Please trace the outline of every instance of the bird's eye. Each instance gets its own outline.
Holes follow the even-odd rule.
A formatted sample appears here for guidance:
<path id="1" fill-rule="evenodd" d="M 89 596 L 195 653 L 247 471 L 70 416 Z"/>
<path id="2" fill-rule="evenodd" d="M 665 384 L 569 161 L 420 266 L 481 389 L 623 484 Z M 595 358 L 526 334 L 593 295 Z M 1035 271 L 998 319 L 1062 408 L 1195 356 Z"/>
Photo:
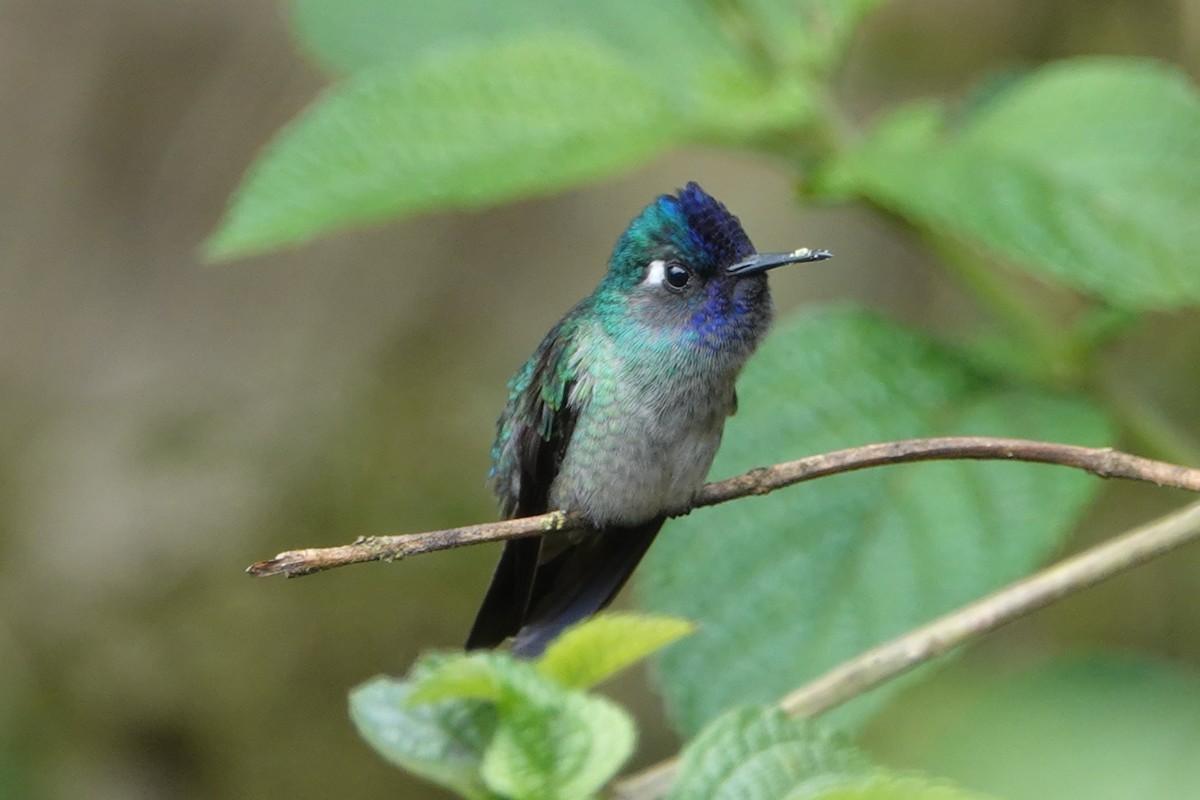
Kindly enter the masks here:
<path id="1" fill-rule="evenodd" d="M 673 263 L 666 266 L 665 279 L 669 287 L 675 290 L 680 290 L 687 286 L 691 278 L 691 274 L 689 270 L 683 266 L 677 263 Z"/>

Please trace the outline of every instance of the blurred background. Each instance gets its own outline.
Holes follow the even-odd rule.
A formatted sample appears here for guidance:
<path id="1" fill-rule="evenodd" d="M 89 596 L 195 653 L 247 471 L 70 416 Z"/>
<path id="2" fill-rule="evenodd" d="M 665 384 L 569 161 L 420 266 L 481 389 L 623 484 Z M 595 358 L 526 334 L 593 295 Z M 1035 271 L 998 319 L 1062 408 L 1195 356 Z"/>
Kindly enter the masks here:
<path id="1" fill-rule="evenodd" d="M 837 252 L 833 263 L 773 280 L 780 312 L 821 301 L 856 301 L 951 338 L 987 325 L 972 302 L 930 264 L 931 256 L 864 209 L 797 209 L 785 175 L 768 164 L 702 151 L 681 152 L 613 182 L 485 212 L 443 214 L 332 238 L 291 252 L 218 266 L 201 263 L 197 251 L 259 147 L 317 94 L 325 81 L 290 43 L 282 0 L 184 2 L 0 0 L 0 796 L 25 798 L 441 797 L 382 762 L 357 738 L 345 714 L 347 689 L 379 672 L 403 673 L 419 649 L 460 645 L 497 554 L 490 548 L 431 555 L 403 564 L 358 566 L 295 581 L 251 580 L 242 569 L 283 549 L 344 543 L 362 534 L 418 531 L 492 519 L 496 510 L 483 478 L 506 380 L 563 311 L 592 288 L 622 227 L 651 197 L 694 179 L 728 203 L 763 250 L 819 245 Z M 872 17 L 855 46 L 842 89 L 861 119 L 898 100 L 928 94 L 956 96 L 994 71 L 1090 52 L 1151 55 L 1200 72 L 1200 3 L 1193 0 L 1003 0 L 967 4 L 945 0 L 898 0 Z M 902 752 L 914 704 L 941 705 L 972 691 L 964 675 L 1052 652 L 1103 646 L 1159 653 L 1189 671 L 1200 666 L 1200 553 L 1184 551 L 998 634 L 875 725 L 868 737 L 880 751 Z M 1108 356 L 1113 372 L 1151 401 L 1186 453 L 1199 454 L 1200 323 L 1181 314 L 1157 317 Z M 1181 498 L 1141 487 L 1113 486 L 1069 546 L 1077 548 L 1180 504 Z M 663 756 L 675 745 L 640 674 L 612 687 L 644 720 L 641 761 Z"/>

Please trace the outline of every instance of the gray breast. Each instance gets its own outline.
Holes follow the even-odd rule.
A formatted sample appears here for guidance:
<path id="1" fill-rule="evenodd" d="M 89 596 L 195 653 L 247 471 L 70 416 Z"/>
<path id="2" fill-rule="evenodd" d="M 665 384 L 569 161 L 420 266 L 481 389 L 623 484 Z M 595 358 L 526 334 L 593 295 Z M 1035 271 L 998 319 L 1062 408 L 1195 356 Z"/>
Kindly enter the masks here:
<path id="1" fill-rule="evenodd" d="M 733 382 L 737 370 L 706 371 L 704 378 L 663 363 L 638 364 L 625 361 L 602 377 L 585 372 L 576 388 L 581 402 L 579 418 L 558 475 L 551 488 L 551 505 L 583 513 L 596 523 L 636 524 L 663 514 L 681 513 L 689 508 L 695 491 L 703 484 L 720 443 L 725 418 L 733 409 Z"/>

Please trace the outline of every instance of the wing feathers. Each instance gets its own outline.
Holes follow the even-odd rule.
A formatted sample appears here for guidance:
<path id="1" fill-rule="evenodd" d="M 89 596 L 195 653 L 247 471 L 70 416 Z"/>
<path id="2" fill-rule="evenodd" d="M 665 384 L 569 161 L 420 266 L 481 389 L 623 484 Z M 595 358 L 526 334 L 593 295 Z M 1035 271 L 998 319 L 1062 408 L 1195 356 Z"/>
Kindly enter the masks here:
<path id="1" fill-rule="evenodd" d="M 510 383 L 510 400 L 498 423 L 498 437 L 493 449 L 493 480 L 505 518 L 534 515 L 548 511 L 549 490 L 560 467 L 578 415 L 570 403 L 572 381 L 565 378 L 568 332 L 566 319 L 546 336 L 534 355 Z M 467 649 L 496 646 L 519 631 L 526 618 L 539 567 L 542 537 L 538 536 L 507 542 L 466 642 Z"/>

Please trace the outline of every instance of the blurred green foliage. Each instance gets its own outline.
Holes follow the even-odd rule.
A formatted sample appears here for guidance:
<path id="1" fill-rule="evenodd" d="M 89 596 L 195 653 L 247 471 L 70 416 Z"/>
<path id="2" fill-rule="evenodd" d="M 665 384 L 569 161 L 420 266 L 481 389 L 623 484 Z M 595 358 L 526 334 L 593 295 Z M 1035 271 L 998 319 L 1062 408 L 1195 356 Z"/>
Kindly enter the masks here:
<path id="1" fill-rule="evenodd" d="M 501 652 L 427 655 L 413 667 L 407 680 L 378 678 L 356 689 L 351 696 L 351 712 L 362 736 L 390 761 L 451 789 L 468 800 L 587 800 L 609 781 L 627 759 L 635 744 L 635 728 L 627 713 L 607 699 L 583 691 L 690 631 L 685 621 L 668 618 L 608 614 L 584 622 L 557 639 L 537 661 L 529 662 Z"/>
<path id="2" fill-rule="evenodd" d="M 304 240 L 340 224 L 439 208 L 471 206 L 549 191 L 624 169 L 678 145 L 728 142 L 739 146 L 769 135 L 801 133 L 818 121 L 819 76 L 838 55 L 856 17 L 879 1 L 775 3 L 707 3 L 679 0 L 649 5 L 622 0 L 592 4 L 535 1 L 498 6 L 476 2 L 441 3 L 437 11 L 382 2 L 355 2 L 353 15 L 320 2 L 295 4 L 296 29 L 311 50 L 349 75 L 272 144 L 247 177 L 227 217 L 209 243 L 210 254 L 225 257 Z"/>
<path id="3" fill-rule="evenodd" d="M 687 746 L 681 758 L 681 776 L 668 796 L 668 800 L 983 800 L 987 799 L 942 782 L 928 781 L 913 775 L 897 775 L 878 768 L 848 743 L 831 736 L 804 719 L 789 719 L 779 708 L 734 708 L 715 720 Z"/>
<path id="4" fill-rule="evenodd" d="M 815 311 L 780 327 L 833 325 L 848 338 L 816 347 L 826 362 L 875 324 L 927 349 L 932 374 L 956 376 L 998 418 L 1032 431 L 1080 408 L 1078 441 L 1105 418 L 1105 440 L 1144 454 L 1200 464 L 1200 316 L 1194 313 L 1194 81 L 1200 66 L 1200 26 L 1195 4 L 1156 0 L 843 3 L 705 2 L 340 3 L 215 0 L 204 5 L 110 0 L 73 7 L 12 0 L 0 39 L 0 212 L 0 796 L 27 798 L 445 798 L 445 793 L 377 757 L 345 717 L 345 689 L 383 670 L 403 672 L 423 648 L 458 645 L 495 557 L 486 547 L 285 583 L 249 581 L 243 566 L 283 549 L 473 522 L 495 513 L 484 483 L 488 447 L 505 380 L 559 313 L 591 287 L 622 224 L 652 195 L 695 178 L 730 204 L 765 250 L 813 244 L 837 251 L 831 266 L 772 281 L 782 310 L 830 298 L 868 305 L 872 313 Z M 1011 799 L 1189 794 L 1200 758 L 1189 722 L 1200 660 L 1200 552 L 1181 552 L 1014 624 L 943 668 L 921 672 L 882 709 L 870 697 L 833 720 L 879 765 L 926 772 Z M 760 534 L 789 538 L 777 559 L 862 539 L 868 559 L 947 565 L 934 577 L 902 568 L 863 589 L 865 621 L 897 620 L 999 577 L 987 546 L 1011 567 L 1038 547 L 1078 549 L 1169 509 L 1182 495 L 1136 484 L 1037 489 L 1094 503 L 1055 533 L 1038 506 L 996 508 L 987 520 L 1029 513 L 1038 524 L 958 538 L 919 515 L 913 466 L 833 480 L 729 507 L 736 524 L 786 517 L 787 528 L 734 533 L 716 508 L 668 526 L 749 547 Z M 245 217 L 240 246 L 266 252 L 265 232 L 293 242 L 406 210 L 447 209 L 226 268 L 204 268 L 195 252 L 257 148 L 316 97 L 271 148 L 316 159 L 276 169 L 278 193 Z M 366 90 L 427 100 L 453 130 L 372 128 L 371 119 L 343 120 L 348 131 L 381 136 L 345 149 L 323 107 L 352 107 Z M 644 673 L 635 669 L 603 687 L 638 720 L 633 769 L 679 749 Z M 770 459 L 757 408 L 786 408 L 793 374 L 755 383 L 727 435 L 729 470 Z M 813 425 L 818 441 L 846 447 L 870 429 L 853 409 L 879 409 L 892 388 L 837 380 L 826 425 Z M 881 507 L 899 490 L 903 520 L 878 519 L 876 528 L 814 522 L 817 494 L 842 492 Z M 628 136 L 600 141 L 574 123 L 597 118 L 568 87 L 576 78 L 604 92 L 632 84 L 629 104 L 599 122 Z M 580 47 L 545 69 L 546 87 L 489 74 L 474 104 L 433 102 L 473 97 L 468 67 L 509 59 L 525 76 L 574 41 Z M 432 140 L 447 192 L 436 200 L 390 182 Z M 492 144 L 485 126 L 498 124 L 496 143 L 540 142 L 546 153 L 492 160 L 455 175 L 449 153 Z M 803 633 L 808 589 L 799 577 L 753 609 Z M 870 626 L 837 625 L 810 644 L 828 659 Z M 530 104 L 558 97 L 570 114 L 513 115 L 495 97 Z M 784 685 L 815 657 L 764 662 L 758 672 Z M 698 606 L 699 635 L 672 647 L 689 648 L 726 627 Z M 1048 471 L 987 464 L 1022 488 Z M 860 597 L 805 559 L 839 603 Z M 939 415 L 908 407 L 898 415 L 940 432 Z M 340 165 L 368 171 L 325 198 Z M 762 356 L 803 353 L 810 343 L 781 338 Z M 705 716 L 681 688 L 671 717 Z M 929 781 L 884 774 L 893 797 Z M 331 146 L 304 151 L 304 131 Z M 418 121 L 392 107 L 375 118 Z M 956 493 L 944 513 L 973 507 Z M 731 663 L 738 639 L 713 657 Z M 1021 410 L 1058 410 L 1043 422 Z"/>
<path id="5" fill-rule="evenodd" d="M 950 668 L 936 701 L 942 706 L 932 714 L 923 701 L 934 699 L 919 689 L 895 708 L 897 731 L 908 729 L 909 737 L 885 734 L 871 742 L 879 756 L 945 776 L 1000 797 L 1111 800 L 1139 797 L 1188 797 L 1200 783 L 1200 761 L 1196 759 L 1200 737 L 1200 697 L 1194 672 L 1129 654 L 1092 653 L 1035 663 L 1015 672 L 994 667 L 972 670 Z"/>
<path id="6" fill-rule="evenodd" d="M 927 242 L 1009 329 L 990 339 L 954 349 L 860 311 L 809 311 L 778 330 L 739 384 L 743 407 L 715 469 L 723 474 L 813 451 L 894 438 L 971 433 L 1103 445 L 1146 430 L 1108 389 L 1096 356 L 1138 322 L 1138 310 L 1192 306 L 1200 302 L 1200 275 L 1194 259 L 1200 215 L 1200 100 L 1188 79 L 1167 64 L 1136 59 L 1075 59 L 1008 75 L 951 113 L 943 103 L 906 103 L 858 129 L 835 99 L 836 78 L 853 30 L 878 1 L 678 0 L 649 6 L 616 0 L 579 6 L 545 0 L 506 4 L 450 3 L 433 10 L 373 0 L 355 0 L 350 15 L 325 3 L 297 0 L 292 15 L 299 38 L 340 80 L 270 145 L 249 173 L 208 247 L 211 255 L 228 257 L 307 240 L 334 228 L 422 211 L 478 206 L 552 191 L 617 172 L 685 144 L 715 145 L 775 158 L 806 202 L 858 202 L 881 211 Z M 760 501 L 726 506 L 674 525 L 646 561 L 641 584 L 646 605 L 697 621 L 700 631 L 662 658 L 657 674 L 674 720 L 686 735 L 741 703 L 767 701 L 846 658 L 1029 572 L 1069 536 L 1095 493 L 1094 480 L 1030 465 L 932 464 L 841 478 Z M 437 763 L 396 760 L 471 797 L 554 797 L 565 780 L 581 798 L 598 789 L 605 775 L 554 776 L 582 755 L 517 744 L 527 729 L 552 731 L 569 704 L 523 700 L 509 730 L 503 708 L 469 777 L 445 780 Z M 811 776 L 771 774 L 779 765 L 723 745 L 704 758 L 685 759 L 682 788 L 722 756 L 763 797 L 826 797 L 802 789 Z M 997 261 L 1068 292 L 1078 309 L 1068 324 L 1051 324 L 1006 283 Z M 452 662 L 458 693 L 495 702 L 511 662 L 475 658 Z M 839 788 L 839 796 L 957 797 L 956 790 L 875 777 L 875 788 Z M 609 723 L 613 742 L 629 743 L 625 723 L 593 716 L 574 739 L 594 755 Z M 853 730 L 878 712 L 894 684 L 832 717 L 828 724 Z M 725 731 L 726 719 L 697 741 L 749 742 L 766 729 Z M 816 760 L 812 769 L 828 791 L 838 773 Z M 360 690 L 354 708 L 362 721 L 374 703 Z M 772 729 L 789 745 L 790 723 L 774 720 Z M 725 796 L 707 785 L 678 796 Z M 1012 795 L 1038 796 L 1035 782 Z"/>
<path id="7" fill-rule="evenodd" d="M 697 620 L 700 631 L 662 657 L 657 674 L 676 724 L 689 733 L 735 702 L 766 702 L 871 647 L 1029 573 L 1059 546 L 1099 488 L 1094 478 L 1064 469 L 1028 464 L 940 462 L 841 475 L 751 501 L 727 504 L 683 518 L 666 530 L 647 557 L 638 587 L 647 607 Z M 979 369 L 963 354 L 861 311 L 829 309 L 804 314 L 775 330 L 739 380 L 740 413 L 729 421 L 714 473 L 735 475 L 759 465 L 790 460 L 798 453 L 831 451 L 850 445 L 936 435 L 996 435 L 1103 446 L 1114 434 L 1092 402 L 1012 383 L 1006 376 Z M 853 728 L 875 713 L 898 686 L 892 684 L 833 713 L 826 722 Z"/>

